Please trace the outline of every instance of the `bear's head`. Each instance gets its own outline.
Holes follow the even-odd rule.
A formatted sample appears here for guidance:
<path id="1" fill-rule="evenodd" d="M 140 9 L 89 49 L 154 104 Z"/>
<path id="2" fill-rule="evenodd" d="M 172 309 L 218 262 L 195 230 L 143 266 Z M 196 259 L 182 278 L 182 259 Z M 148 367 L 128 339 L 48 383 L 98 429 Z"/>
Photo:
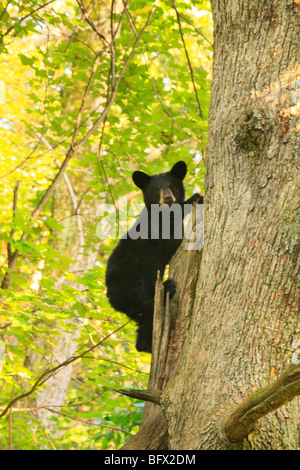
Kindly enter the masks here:
<path id="1" fill-rule="evenodd" d="M 136 186 L 142 189 L 145 203 L 148 208 L 152 204 L 167 204 L 169 207 L 175 203 L 180 203 L 184 202 L 184 195 L 185 197 L 184 187 L 182 182 L 187 172 L 187 167 L 184 161 L 178 161 L 169 172 L 151 176 L 141 171 L 135 171 L 132 176 L 134 182 Z"/>

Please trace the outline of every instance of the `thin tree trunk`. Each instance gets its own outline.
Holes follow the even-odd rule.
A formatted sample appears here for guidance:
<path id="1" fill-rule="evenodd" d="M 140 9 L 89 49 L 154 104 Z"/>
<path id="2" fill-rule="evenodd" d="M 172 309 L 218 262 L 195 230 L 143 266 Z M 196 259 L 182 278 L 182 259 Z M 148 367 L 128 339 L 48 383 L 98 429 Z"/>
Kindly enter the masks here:
<path id="1" fill-rule="evenodd" d="M 85 227 L 96 210 L 95 208 L 96 200 L 83 202 L 80 208 L 69 177 L 65 173 L 64 180 L 58 187 L 55 193 L 52 205 L 53 216 L 58 220 L 64 219 L 65 227 L 61 235 L 60 241 L 56 243 L 56 249 L 75 261 L 69 269 L 76 277 L 80 277 L 89 269 L 93 268 L 98 254 L 94 246 L 86 249 L 84 235 Z M 37 415 L 47 429 L 54 429 L 54 422 L 50 420 L 54 414 L 45 407 L 57 409 L 63 405 L 73 370 L 73 363 L 51 377 L 37 395 L 35 405 L 38 409 Z M 55 347 L 48 343 L 41 345 L 47 353 L 43 358 L 33 351 L 28 351 L 28 363 L 33 370 L 36 362 L 46 367 L 52 362 L 62 363 L 76 353 L 77 341 L 80 335 L 81 328 L 80 317 L 72 321 L 76 326 L 76 330 L 62 331 L 57 320 L 52 323 L 51 328 L 55 329 L 60 333 L 55 340 Z M 65 283 L 80 291 L 83 287 L 77 282 L 71 281 L 62 276 L 56 281 L 56 288 L 60 289 Z M 86 186 L 80 174 L 75 180 L 76 189 L 79 194 L 86 192 Z M 73 216 L 65 218 L 67 214 L 73 214 Z M 83 297 L 80 301 L 84 303 L 85 299 Z"/>
<path id="2" fill-rule="evenodd" d="M 172 262 L 180 291 L 170 306 L 171 331 L 168 344 L 159 356 L 153 354 L 152 369 L 161 368 L 154 384 L 155 392 L 160 391 L 160 405 L 147 405 L 143 425 L 138 433 L 124 448 L 155 448 L 158 440 L 145 442 L 145 434 L 153 425 L 162 430 L 160 443 L 172 449 L 299 449 L 299 427 L 300 406 L 298 397 L 300 377 L 299 366 L 292 366 L 293 348 L 299 335 L 299 320 L 297 278 L 299 270 L 298 211 L 299 171 L 296 158 L 299 153 L 299 141 L 296 134 L 297 90 L 297 53 L 298 7 L 295 1 L 211 0 L 214 22 L 214 64 L 210 111 L 210 131 L 206 162 L 205 239 L 202 255 L 185 253 L 183 245 Z M 251 394 L 267 386 L 257 396 L 269 399 L 267 408 L 258 400 L 258 414 L 252 413 L 255 400 Z M 248 405 L 251 417 L 243 428 L 243 411 Z M 285 396 L 280 383 L 290 391 Z M 160 413 L 160 428 L 157 423 L 156 413 Z M 150 379 L 149 389 L 154 386 Z"/>

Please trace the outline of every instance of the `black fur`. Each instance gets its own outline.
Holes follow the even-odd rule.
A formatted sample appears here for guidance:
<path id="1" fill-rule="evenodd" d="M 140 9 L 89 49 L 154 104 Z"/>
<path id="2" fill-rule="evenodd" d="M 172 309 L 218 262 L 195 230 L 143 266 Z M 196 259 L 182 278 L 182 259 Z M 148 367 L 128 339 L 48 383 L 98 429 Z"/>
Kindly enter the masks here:
<path id="1" fill-rule="evenodd" d="M 121 238 L 117 246 L 112 253 L 108 261 L 106 275 L 107 296 L 113 308 L 118 311 L 125 313 L 128 317 L 136 321 L 138 326 L 136 347 L 138 351 L 151 352 L 155 286 L 158 269 L 162 277 L 165 269 L 182 240 L 174 238 L 174 217 L 170 216 L 170 239 L 162 239 L 161 226 L 155 227 L 151 223 L 151 204 L 166 204 L 170 207 L 174 204 L 180 204 L 181 208 L 185 204 L 194 202 L 203 203 L 203 197 L 195 193 L 190 199 L 184 202 L 184 188 L 182 183 L 187 171 L 186 164 L 182 161 L 175 164 L 170 172 L 151 176 L 139 170 L 133 173 L 133 181 L 142 190 L 147 211 L 144 209 L 132 228 L 128 232 L 126 237 Z M 141 224 L 142 217 L 148 218 L 148 239 L 139 238 L 135 239 L 129 238 L 134 233 L 138 232 Z M 165 292 L 169 292 L 171 299 L 176 291 L 176 283 L 169 278 L 164 284 Z M 150 239 L 151 229 L 156 235 L 155 239 Z"/>

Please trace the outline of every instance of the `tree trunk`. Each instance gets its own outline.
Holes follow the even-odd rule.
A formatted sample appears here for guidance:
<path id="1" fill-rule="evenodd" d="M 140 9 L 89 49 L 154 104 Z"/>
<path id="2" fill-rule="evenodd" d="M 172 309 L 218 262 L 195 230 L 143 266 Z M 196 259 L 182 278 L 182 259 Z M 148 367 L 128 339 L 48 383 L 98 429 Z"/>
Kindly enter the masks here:
<path id="1" fill-rule="evenodd" d="M 53 247 L 75 262 L 70 266 L 69 272 L 80 278 L 83 273 L 93 268 L 97 257 L 95 246 L 85 248 L 85 231 L 87 226 L 91 221 L 92 215 L 96 213 L 97 200 L 83 201 L 79 209 L 79 200 L 76 196 L 70 179 L 65 172 L 64 179 L 58 187 L 52 202 L 52 216 L 58 220 L 63 220 L 65 227 L 59 240 L 55 242 Z M 53 416 L 52 407 L 56 410 L 63 405 L 71 378 L 74 364 L 70 364 L 49 379 L 46 384 L 39 392 L 35 400 L 35 406 L 39 409 L 36 414 L 47 429 L 53 430 L 55 425 L 51 418 Z M 42 357 L 33 351 L 27 351 L 28 364 L 34 371 L 36 362 L 45 369 L 54 360 L 58 363 L 63 363 L 68 358 L 75 354 L 78 344 L 76 340 L 80 337 L 81 324 L 80 317 L 71 322 L 76 325 L 76 329 L 69 332 L 63 331 L 56 320 L 51 323 L 51 327 L 60 333 L 55 340 L 55 347 L 44 342 L 40 345 L 47 353 Z M 83 195 L 87 190 L 87 184 L 81 174 L 71 179 L 78 193 Z M 62 276 L 56 281 L 56 288 L 60 289 L 63 285 L 68 285 L 80 291 L 84 287 L 78 282 L 69 280 Z M 80 302 L 84 303 L 85 299 L 80 297 Z M 70 218 L 65 214 L 73 214 Z"/>
<path id="2" fill-rule="evenodd" d="M 206 162 L 205 237 L 202 256 L 197 252 L 185 252 L 183 244 L 172 262 L 171 270 L 180 287 L 165 319 L 158 319 L 160 308 L 156 306 L 156 328 L 161 321 L 162 337 L 159 341 L 156 336 L 149 387 L 161 404 L 148 404 L 140 431 L 124 448 L 129 449 L 151 449 L 160 448 L 179 449 L 299 449 L 299 415 L 300 371 L 298 361 L 293 365 L 293 348 L 299 339 L 299 321 L 297 281 L 299 248 L 297 218 L 299 175 L 296 158 L 299 153 L 296 131 L 297 77 L 297 2 L 290 0 L 269 2 L 254 0 L 212 0 L 214 27 L 214 64 L 210 111 L 210 131 Z M 154 425 L 157 430 L 155 440 L 151 438 Z M 253 395 L 261 387 L 268 387 Z"/>

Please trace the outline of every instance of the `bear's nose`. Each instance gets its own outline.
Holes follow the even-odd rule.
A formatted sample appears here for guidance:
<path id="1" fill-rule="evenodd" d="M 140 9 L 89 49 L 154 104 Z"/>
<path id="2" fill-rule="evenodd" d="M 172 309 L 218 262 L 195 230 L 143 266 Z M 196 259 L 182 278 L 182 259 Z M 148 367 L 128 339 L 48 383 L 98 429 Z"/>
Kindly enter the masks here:
<path id="1" fill-rule="evenodd" d="M 164 198 L 164 202 L 169 205 L 171 205 L 173 201 L 173 200 L 172 196 L 168 195 L 167 194 Z"/>

